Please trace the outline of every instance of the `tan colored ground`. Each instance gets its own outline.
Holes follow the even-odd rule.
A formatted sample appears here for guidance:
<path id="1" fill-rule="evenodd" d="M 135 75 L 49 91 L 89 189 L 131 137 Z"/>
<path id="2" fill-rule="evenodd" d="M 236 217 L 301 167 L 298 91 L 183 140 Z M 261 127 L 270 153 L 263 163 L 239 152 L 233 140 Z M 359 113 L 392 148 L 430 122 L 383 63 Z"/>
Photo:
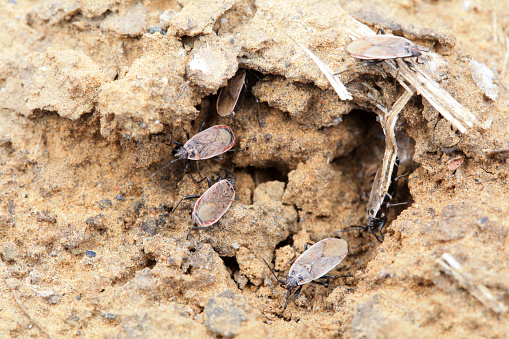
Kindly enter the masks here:
<path id="1" fill-rule="evenodd" d="M 488 156 L 483 150 L 509 149 L 509 105 L 507 67 L 509 44 L 509 3 L 502 1 L 378 1 L 250 1 L 220 0 L 170 1 L 70 0 L 24 1 L 1 1 L 0 15 L 0 337 L 141 337 L 332 338 L 368 338 L 507 337 L 509 332 L 509 179 L 506 153 Z M 379 66 L 342 74 L 341 78 L 354 95 L 353 102 L 341 102 L 318 69 L 291 38 L 297 39 L 338 72 L 358 63 L 343 50 L 360 25 L 353 17 L 375 29 L 386 28 L 442 55 L 447 63 L 435 73 L 436 80 L 477 117 L 479 123 L 464 136 L 453 128 L 427 101 L 416 94 L 402 112 L 398 127 L 415 140 L 414 170 L 398 200 L 414 202 L 405 209 L 393 209 L 382 245 L 366 232 L 333 233 L 363 223 L 371 182 L 383 155 L 383 134 L 375 119 L 376 103 L 390 108 L 403 91 Z M 202 125 L 233 124 L 232 118 L 220 118 L 215 111 L 216 94 L 239 67 L 247 68 L 251 89 L 243 95 L 236 117 L 236 152 L 200 164 L 201 176 L 218 176 L 223 168 L 237 175 L 237 199 L 215 229 L 195 231 L 185 237 L 192 225 L 190 201 L 169 215 L 181 196 L 202 193 L 208 186 L 182 174 L 184 161 L 149 177 L 173 158 L 171 140 L 185 142 L 185 131 L 195 134 Z M 279 319 L 286 291 L 277 285 L 261 258 L 271 261 L 282 276 L 288 272 L 292 243 L 300 254 L 305 245 L 337 234 L 349 242 L 349 254 L 333 273 L 354 275 L 333 281 L 337 289 L 310 284 Z M 498 74 L 500 89 L 496 101 L 490 100 L 475 83 L 470 67 L 473 58 Z M 447 274 L 438 259 L 449 253 L 462 265 L 464 278 Z M 466 157 L 458 169 L 451 169 L 451 159 Z M 196 179 L 200 177 L 195 162 L 189 169 Z"/>

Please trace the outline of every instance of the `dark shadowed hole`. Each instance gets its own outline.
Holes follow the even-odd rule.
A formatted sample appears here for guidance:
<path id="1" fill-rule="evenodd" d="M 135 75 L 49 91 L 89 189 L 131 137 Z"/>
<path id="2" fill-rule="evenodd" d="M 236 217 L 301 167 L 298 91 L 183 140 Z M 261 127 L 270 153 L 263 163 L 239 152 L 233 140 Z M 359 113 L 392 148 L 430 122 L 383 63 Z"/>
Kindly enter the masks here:
<path id="1" fill-rule="evenodd" d="M 274 167 L 264 168 L 256 168 L 248 165 L 247 169 L 248 173 L 252 176 L 253 180 L 257 186 L 260 184 L 271 181 L 278 181 L 288 183 L 288 173 L 283 173 L 278 169 Z"/>
<path id="2" fill-rule="evenodd" d="M 154 256 L 150 253 L 145 253 L 142 249 L 142 251 L 144 254 L 144 258 L 145 260 L 141 266 L 141 268 L 145 268 L 147 267 L 151 269 L 157 264 L 157 262 Z"/>
<path id="3" fill-rule="evenodd" d="M 154 258 L 148 258 L 145 264 L 145 267 L 147 267 L 151 269 L 153 269 L 157 262 Z"/>
<path id="4" fill-rule="evenodd" d="M 237 261 L 236 257 L 230 257 L 222 256 L 221 258 L 223 261 L 233 280 L 234 271 L 235 272 L 241 269 Z"/>
<path id="5" fill-rule="evenodd" d="M 286 239 L 280 242 L 276 245 L 275 249 L 278 249 L 288 245 L 291 246 L 292 246 L 294 242 L 293 243 L 293 238 L 289 235 Z"/>

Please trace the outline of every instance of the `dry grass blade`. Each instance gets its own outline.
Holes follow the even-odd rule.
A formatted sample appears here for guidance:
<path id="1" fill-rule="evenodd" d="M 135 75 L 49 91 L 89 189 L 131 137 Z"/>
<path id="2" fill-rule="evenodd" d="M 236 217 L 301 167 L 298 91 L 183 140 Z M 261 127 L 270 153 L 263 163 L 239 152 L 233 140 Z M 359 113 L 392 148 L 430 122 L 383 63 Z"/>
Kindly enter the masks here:
<path id="1" fill-rule="evenodd" d="M 439 113 L 461 132 L 466 133 L 468 127 L 472 127 L 476 121 L 475 115 L 473 114 L 443 89 L 428 75 L 421 70 L 416 63 L 410 61 L 406 61 L 396 59 L 397 67 L 390 61 L 385 63 L 392 66 L 391 73 L 399 74 L 423 96 L 424 96 L 433 107 L 439 111 Z M 407 62 L 411 62 L 412 69 L 408 66 Z"/>
<path id="2" fill-rule="evenodd" d="M 339 96 L 341 100 L 352 100 L 353 98 L 344 85 L 340 80 L 329 67 L 320 60 L 313 52 L 297 41 L 292 38 L 306 53 L 315 63 L 319 68 L 321 72 L 325 75 L 331 85 Z"/>
<path id="3" fill-rule="evenodd" d="M 395 134 L 395 126 L 400 113 L 410 99 L 414 95 L 414 91 L 405 86 L 405 91 L 395 103 L 390 111 L 384 118 L 382 122 L 386 142 L 383 162 L 380 170 L 383 175 L 380 180 L 380 185 L 378 188 L 378 194 L 383 197 L 388 191 L 391 182 L 392 174 L 398 151 L 397 150 L 397 146 Z"/>
<path id="4" fill-rule="evenodd" d="M 473 296 L 483 304 L 484 306 L 489 308 L 498 314 L 507 312 L 508 310 L 507 306 L 500 302 L 497 302 L 491 292 L 486 286 L 479 284 L 475 284 L 469 275 L 464 270 L 462 265 L 449 253 L 443 254 L 441 259 L 437 259 L 437 264 L 440 266 L 441 270 L 450 275 L 455 279 L 456 279 L 460 286 L 464 288 Z"/>

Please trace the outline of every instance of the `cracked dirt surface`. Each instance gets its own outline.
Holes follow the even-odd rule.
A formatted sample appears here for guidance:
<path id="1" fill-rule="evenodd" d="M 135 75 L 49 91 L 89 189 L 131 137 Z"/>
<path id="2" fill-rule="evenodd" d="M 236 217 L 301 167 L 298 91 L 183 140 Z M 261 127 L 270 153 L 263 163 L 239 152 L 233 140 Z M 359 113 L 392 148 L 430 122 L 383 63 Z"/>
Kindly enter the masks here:
<path id="1" fill-rule="evenodd" d="M 489 1 L 292 1 L 202 0 L 178 1 L 15 0 L 0 3 L 0 260 L 0 337 L 159 337 L 312 338 L 506 337 L 509 326 L 508 152 L 509 146 L 507 55 L 509 40 L 509 3 Z M 355 100 L 340 101 L 320 71 L 293 39 L 300 41 L 337 72 L 359 64 L 343 50 L 362 23 L 404 36 L 425 48 L 432 46 L 438 62 L 423 58 L 435 80 L 476 116 L 477 124 L 465 134 L 460 133 L 417 93 L 402 111 L 397 126 L 416 143 L 408 152 L 414 163 L 403 165 L 400 174 L 405 173 L 396 202 L 413 202 L 391 210 L 383 244 L 366 232 L 336 232 L 365 222 L 365 208 L 373 178 L 383 156 L 384 140 L 376 115 L 379 106 L 391 107 L 403 91 L 381 66 L 360 68 L 340 75 Z M 331 280 L 338 288 L 309 284 L 279 319 L 286 291 L 278 285 L 261 259 L 267 259 L 282 276 L 288 272 L 294 248 L 301 254 L 306 244 L 336 235 L 349 242 L 349 254 L 333 273 L 353 276 Z M 206 191 L 206 181 L 198 182 L 197 177 L 218 177 L 226 170 L 236 175 L 236 200 L 215 229 L 190 231 L 193 202 L 187 201 L 170 214 L 181 197 Z M 186 131 L 195 135 L 202 125 L 235 124 L 236 150 L 218 159 L 192 163 L 184 176 L 184 160 L 150 176 L 172 159 L 172 141 L 186 142 Z M 247 91 L 243 93 L 234 118 L 220 118 L 215 111 L 217 94 L 239 68 L 247 69 Z M 439 261 L 448 253 L 461 264 L 461 277 L 449 275 Z M 495 80 L 481 80 L 484 67 L 495 74 Z"/>

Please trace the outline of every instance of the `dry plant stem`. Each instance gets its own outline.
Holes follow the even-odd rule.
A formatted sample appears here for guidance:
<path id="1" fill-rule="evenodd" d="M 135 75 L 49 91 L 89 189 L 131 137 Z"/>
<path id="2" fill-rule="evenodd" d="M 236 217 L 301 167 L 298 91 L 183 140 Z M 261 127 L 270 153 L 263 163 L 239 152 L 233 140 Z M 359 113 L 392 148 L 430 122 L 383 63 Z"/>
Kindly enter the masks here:
<path id="1" fill-rule="evenodd" d="M 500 74 L 500 82 L 503 82 L 504 80 L 507 69 L 507 65 L 509 57 L 509 37 L 506 37 L 505 43 L 506 47 L 502 66 L 502 70 Z"/>
<path id="2" fill-rule="evenodd" d="M 306 53 L 315 63 L 319 68 L 321 72 L 325 75 L 331 85 L 339 96 L 341 100 L 352 100 L 353 98 L 344 85 L 340 80 L 329 67 L 320 60 L 313 52 L 297 41 L 292 38 Z"/>
<path id="3" fill-rule="evenodd" d="M 405 91 L 398 99 L 389 113 L 383 118 L 382 125 L 385 136 L 385 149 L 383 162 L 380 170 L 382 175 L 380 181 L 380 185 L 377 189 L 377 194 L 383 198 L 387 193 L 391 182 L 392 174 L 397 155 L 397 145 L 395 135 L 395 125 L 399 116 L 399 114 L 413 95 L 415 92 L 405 85 Z"/>
<path id="4" fill-rule="evenodd" d="M 392 75 L 399 74 L 420 94 L 425 97 L 432 106 L 439 111 L 439 113 L 462 133 L 467 133 L 467 127 L 472 127 L 476 121 L 475 115 L 473 114 L 457 101 L 446 91 L 439 86 L 430 76 L 423 72 L 415 62 L 411 61 L 404 61 L 400 59 L 396 59 L 397 66 L 390 61 L 384 62 L 392 67 L 390 71 Z M 407 62 L 412 65 L 412 69 L 408 66 Z"/>
<path id="5" fill-rule="evenodd" d="M 437 259 L 437 263 L 442 271 L 450 275 L 455 279 L 456 279 L 460 286 L 464 288 L 486 307 L 498 314 L 507 312 L 508 310 L 507 306 L 500 302 L 497 302 L 488 288 L 483 285 L 474 283 L 473 281 L 464 270 L 462 265 L 449 253 L 443 254 L 441 259 Z"/>

